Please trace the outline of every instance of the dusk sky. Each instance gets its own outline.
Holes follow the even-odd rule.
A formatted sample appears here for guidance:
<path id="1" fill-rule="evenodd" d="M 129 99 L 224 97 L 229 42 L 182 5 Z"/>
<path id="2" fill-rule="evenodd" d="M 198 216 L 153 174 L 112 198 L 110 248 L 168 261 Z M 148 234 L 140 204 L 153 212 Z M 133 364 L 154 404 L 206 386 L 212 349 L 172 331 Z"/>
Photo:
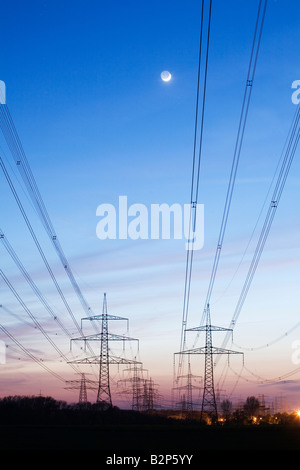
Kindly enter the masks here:
<path id="1" fill-rule="evenodd" d="M 101 313 L 104 292 L 107 296 L 109 314 L 128 318 L 129 322 L 112 322 L 112 332 L 139 339 L 139 344 L 128 341 L 124 352 L 122 344 L 111 344 L 112 354 L 138 358 L 158 386 L 162 406 L 171 406 L 174 354 L 180 349 L 186 261 L 185 239 L 99 239 L 96 234 L 98 205 L 111 204 L 118 214 L 119 196 L 126 196 L 128 205 L 143 204 L 150 213 L 151 204 L 190 204 L 201 12 L 201 1 L 142 1 L 27 1 L 13 0 L 1 6 L 1 54 L 0 79 L 6 84 L 6 104 L 58 239 L 76 280 L 94 315 Z M 283 159 L 285 146 L 297 107 L 292 100 L 293 82 L 300 79 L 298 52 L 300 24 L 300 3 L 296 0 L 268 0 L 245 131 L 225 235 L 210 304 L 212 324 L 228 327 L 233 317 L 267 213 Z M 300 279 L 299 220 L 299 151 L 297 147 L 260 261 L 227 347 L 244 353 L 244 363 L 240 356 L 222 359 L 215 367 L 215 382 L 222 396 L 237 400 L 252 394 L 265 396 L 270 401 L 281 398 L 291 407 L 300 407 L 300 360 L 299 283 Z M 259 1 L 213 0 L 212 4 L 202 151 L 198 203 L 204 204 L 204 246 L 194 254 L 187 328 L 200 325 L 215 255 L 232 165 Z M 0 250 L 0 325 L 0 338 L 6 347 L 0 366 L 1 396 L 39 393 L 72 402 L 77 401 L 78 391 L 67 391 L 65 381 L 76 379 L 76 374 L 68 362 L 82 357 L 83 351 L 75 345 L 70 350 L 70 339 L 51 316 L 26 280 L 1 239 Z M 38 251 L 1 166 L 1 230 L 34 283 L 73 338 L 79 336 Z M 1 119 L 0 155 L 18 197 L 77 322 L 87 316 L 42 225 L 3 132 L 6 128 Z M 114 386 L 113 403 L 130 403 L 130 397 L 123 398 L 114 384 L 125 377 L 124 367 L 110 366 Z M 192 355 L 192 373 L 203 378 L 204 356 Z M 97 367 L 82 366 L 81 370 L 97 381 Z M 221 347 L 224 333 L 214 333 L 214 344 Z M 162 81 L 160 73 L 167 70 L 173 75 L 169 82 Z M 194 346 L 195 334 L 188 332 L 187 349 Z M 33 321 L 33 317 L 39 321 L 50 342 Z M 199 336 L 197 347 L 203 346 L 205 337 Z M 89 391 L 89 400 L 94 401 L 96 392 Z M 40 361 L 59 377 L 43 368 Z M 4 275 L 18 296 L 9 288 Z"/>

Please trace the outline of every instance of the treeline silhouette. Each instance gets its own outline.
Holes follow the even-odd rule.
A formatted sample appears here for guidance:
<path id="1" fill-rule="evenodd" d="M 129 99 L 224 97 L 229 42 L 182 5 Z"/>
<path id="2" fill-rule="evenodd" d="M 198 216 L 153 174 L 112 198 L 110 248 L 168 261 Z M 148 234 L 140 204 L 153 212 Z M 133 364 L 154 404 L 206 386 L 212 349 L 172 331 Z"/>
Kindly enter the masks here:
<path id="1" fill-rule="evenodd" d="M 146 412 L 141 412 L 113 407 L 106 409 L 101 408 L 97 403 L 81 403 L 69 404 L 64 401 L 57 400 L 48 396 L 8 396 L 0 399 L 0 425 L 56 425 L 63 424 L 67 425 L 128 424 L 174 424 L 179 425 L 187 423 L 208 424 L 205 420 L 200 421 L 200 414 L 196 412 L 193 417 L 181 415 L 173 410 L 150 410 Z M 270 414 L 266 413 L 260 414 L 258 400 L 253 397 L 248 397 L 242 409 L 232 410 L 231 405 L 228 401 L 224 401 L 221 405 L 219 424 L 225 425 L 242 425 L 254 423 L 259 424 L 300 424 L 300 417 L 295 413 L 282 413 Z"/>
<path id="2" fill-rule="evenodd" d="M 10 396 L 0 399 L 0 424 L 29 424 L 33 425 L 38 424 L 87 424 L 85 425 L 122 423 L 126 424 L 155 423 L 168 423 L 172 421 L 170 418 L 150 413 L 142 413 L 129 410 L 122 410 L 117 407 L 113 407 L 108 409 L 102 409 L 97 403 L 93 404 L 88 402 L 83 404 L 80 403 L 70 404 L 64 401 L 56 400 L 48 396 Z"/>

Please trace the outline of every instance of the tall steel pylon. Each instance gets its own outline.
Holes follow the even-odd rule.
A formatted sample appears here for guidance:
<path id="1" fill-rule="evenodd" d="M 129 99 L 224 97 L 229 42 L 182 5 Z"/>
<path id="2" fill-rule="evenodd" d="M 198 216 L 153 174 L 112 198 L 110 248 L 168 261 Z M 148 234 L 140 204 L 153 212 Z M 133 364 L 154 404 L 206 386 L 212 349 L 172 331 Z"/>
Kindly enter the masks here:
<path id="1" fill-rule="evenodd" d="M 214 373 L 213 354 L 212 335 L 212 331 L 216 331 L 216 329 L 211 326 L 210 309 L 208 304 L 207 309 L 207 323 L 203 330 L 206 331 L 206 337 L 205 346 L 206 350 L 205 357 L 205 372 L 204 379 L 203 396 L 202 403 L 201 414 L 205 411 L 211 416 L 217 419 L 217 407 L 214 386 Z M 221 331 L 218 327 L 217 331 Z"/>
<path id="2" fill-rule="evenodd" d="M 72 361 L 72 363 L 81 364 L 99 364 L 99 378 L 97 396 L 97 403 L 104 409 L 112 407 L 112 401 L 110 383 L 110 364 L 140 364 L 138 361 L 112 356 L 109 350 L 109 341 L 116 341 L 138 341 L 137 339 L 115 334 L 109 332 L 108 324 L 110 320 L 125 320 L 128 322 L 127 318 L 107 314 L 107 304 L 106 293 L 104 293 L 103 305 L 102 310 L 102 314 L 84 318 L 82 320 L 88 320 L 92 322 L 97 321 L 101 321 L 101 329 L 100 333 L 90 335 L 72 339 L 71 341 L 84 341 L 85 344 L 91 341 L 100 341 L 100 351 L 99 356 Z"/>
<path id="3" fill-rule="evenodd" d="M 178 354 L 205 354 L 205 364 L 204 379 L 203 394 L 201 410 L 201 420 L 205 415 L 210 419 L 212 423 L 216 423 L 218 420 L 218 414 L 214 384 L 214 355 L 227 354 L 242 354 L 244 353 L 222 348 L 217 348 L 213 346 L 212 335 L 212 331 L 233 331 L 230 329 L 211 325 L 211 321 L 210 308 L 208 303 L 206 310 L 206 325 L 188 329 L 185 331 L 203 331 L 206 333 L 205 342 L 205 346 L 201 348 L 196 348 L 179 352 Z"/>
<path id="4" fill-rule="evenodd" d="M 104 295 L 102 315 L 102 322 L 100 354 L 99 384 L 97 396 L 97 403 L 106 403 L 110 406 L 112 406 L 109 373 L 109 355 L 108 328 L 108 324 L 107 305 L 106 292 Z"/>

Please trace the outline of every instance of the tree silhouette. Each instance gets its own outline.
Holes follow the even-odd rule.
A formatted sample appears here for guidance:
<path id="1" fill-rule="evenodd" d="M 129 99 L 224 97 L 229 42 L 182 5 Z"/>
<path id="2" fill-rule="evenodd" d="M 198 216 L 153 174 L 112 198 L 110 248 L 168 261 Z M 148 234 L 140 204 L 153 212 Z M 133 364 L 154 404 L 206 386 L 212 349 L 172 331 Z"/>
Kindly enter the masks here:
<path id="1" fill-rule="evenodd" d="M 259 402 L 259 401 L 256 397 L 252 396 L 248 397 L 247 397 L 246 401 L 244 404 L 244 410 L 247 416 L 252 419 L 256 415 L 260 405 Z"/>
<path id="2" fill-rule="evenodd" d="M 232 412 L 232 402 L 230 400 L 226 399 L 227 400 L 223 400 L 221 404 L 221 407 L 223 415 L 226 420 L 231 416 Z"/>

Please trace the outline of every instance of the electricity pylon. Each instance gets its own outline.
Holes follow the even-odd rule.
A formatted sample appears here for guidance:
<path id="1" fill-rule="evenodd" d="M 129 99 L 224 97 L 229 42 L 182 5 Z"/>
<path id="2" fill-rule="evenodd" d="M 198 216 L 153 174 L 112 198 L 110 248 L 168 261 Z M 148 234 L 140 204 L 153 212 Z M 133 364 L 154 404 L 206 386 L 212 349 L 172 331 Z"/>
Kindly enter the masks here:
<path id="1" fill-rule="evenodd" d="M 205 346 L 201 348 L 196 348 L 179 352 L 178 354 L 205 354 L 205 366 L 204 379 L 203 396 L 201 410 L 201 420 L 204 415 L 208 416 L 212 423 L 216 423 L 218 420 L 218 415 L 214 384 L 214 366 L 213 357 L 214 355 L 227 354 L 228 356 L 231 354 L 242 354 L 244 353 L 222 348 L 217 348 L 213 346 L 212 339 L 212 331 L 233 331 L 230 329 L 211 325 L 210 307 L 208 303 L 206 310 L 206 325 L 188 329 L 185 331 L 203 331 L 206 333 Z"/>
<path id="2" fill-rule="evenodd" d="M 143 372 L 147 369 L 143 369 L 141 365 L 136 363 L 126 369 L 122 372 L 127 372 L 131 373 L 131 376 L 121 380 L 118 382 L 124 382 L 125 384 L 129 382 L 131 383 L 132 401 L 132 410 L 141 411 L 143 407 L 143 391 L 145 379 L 143 377 Z"/>
<path id="3" fill-rule="evenodd" d="M 188 419 L 192 417 L 193 413 L 194 406 L 193 405 L 193 389 L 198 389 L 200 391 L 201 387 L 193 384 L 192 381 L 196 377 L 200 378 L 199 377 L 192 374 L 191 369 L 191 364 L 189 360 L 188 365 L 188 372 L 186 375 L 180 376 L 179 375 L 178 379 L 186 379 L 186 383 L 187 384 L 176 387 L 177 390 L 185 390 L 187 394 L 183 394 L 183 396 L 180 403 L 181 405 L 182 412 L 185 414 Z"/>
<path id="4" fill-rule="evenodd" d="M 106 292 L 104 295 L 102 314 L 84 318 L 82 320 L 88 320 L 92 322 L 97 321 L 101 321 L 101 331 L 102 332 L 82 337 L 74 338 L 70 341 L 82 341 L 86 344 L 91 341 L 100 341 L 100 355 L 72 361 L 72 363 L 81 364 L 99 364 L 99 377 L 97 397 L 97 402 L 102 409 L 104 409 L 112 407 L 112 402 L 110 384 L 110 364 L 133 364 L 138 362 L 133 360 L 112 356 L 109 351 L 109 341 L 122 341 L 124 346 L 124 341 L 139 341 L 136 339 L 121 335 L 113 334 L 109 332 L 108 324 L 110 320 L 125 320 L 128 322 L 127 318 L 107 314 L 107 307 Z"/>
<path id="5" fill-rule="evenodd" d="M 79 399 L 79 403 L 87 403 L 87 391 L 85 375 L 83 373 L 82 376 L 80 386 Z"/>
<path id="6" fill-rule="evenodd" d="M 156 405 L 155 400 L 158 396 L 157 389 L 153 387 L 155 386 L 154 382 L 152 378 L 149 379 L 146 379 L 144 382 L 143 403 L 143 407 L 144 411 L 150 412 L 153 411 Z"/>
<path id="7" fill-rule="evenodd" d="M 72 390 L 78 390 L 79 388 L 79 403 L 84 405 L 87 404 L 87 391 L 88 389 L 93 390 L 97 390 L 97 382 L 92 380 L 86 379 L 86 374 L 84 373 L 80 373 L 82 379 L 78 380 L 74 380 L 66 381 L 67 387 L 66 385 L 65 389 Z"/>

